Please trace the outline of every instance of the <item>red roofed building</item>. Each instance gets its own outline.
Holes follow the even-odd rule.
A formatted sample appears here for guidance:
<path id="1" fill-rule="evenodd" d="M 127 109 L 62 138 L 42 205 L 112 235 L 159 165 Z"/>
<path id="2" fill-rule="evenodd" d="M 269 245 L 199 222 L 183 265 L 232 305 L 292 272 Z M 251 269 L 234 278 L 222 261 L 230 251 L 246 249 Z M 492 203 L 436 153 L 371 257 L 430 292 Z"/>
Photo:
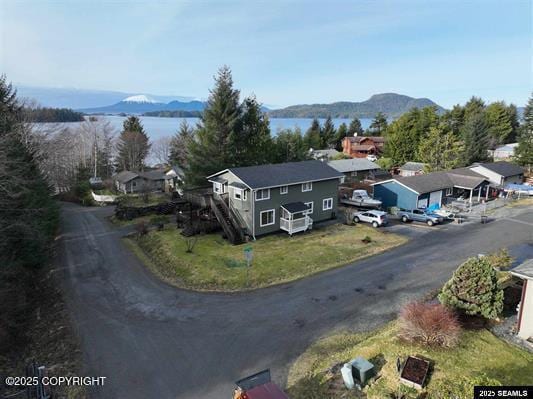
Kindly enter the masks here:
<path id="1" fill-rule="evenodd" d="M 384 138 L 377 136 L 353 136 L 351 137 L 345 137 L 342 142 L 343 153 L 352 157 L 353 158 L 364 158 L 369 155 L 379 155 L 382 153 L 384 144 Z"/>

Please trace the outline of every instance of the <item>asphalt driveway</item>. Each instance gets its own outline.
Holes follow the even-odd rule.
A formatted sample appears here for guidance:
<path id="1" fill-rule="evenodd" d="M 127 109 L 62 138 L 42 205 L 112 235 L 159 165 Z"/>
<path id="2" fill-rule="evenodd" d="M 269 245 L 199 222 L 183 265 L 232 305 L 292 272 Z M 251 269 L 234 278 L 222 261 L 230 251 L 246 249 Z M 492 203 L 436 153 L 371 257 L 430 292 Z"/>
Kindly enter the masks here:
<path id="1" fill-rule="evenodd" d="M 106 385 L 90 391 L 93 398 L 192 398 L 217 399 L 231 397 L 232 381 L 265 368 L 271 368 L 276 381 L 283 386 L 290 363 L 316 339 L 335 330 L 346 329 L 357 331 L 372 329 L 394 318 L 402 303 L 422 295 L 442 285 L 461 261 L 470 256 L 508 246 L 520 258 L 533 256 L 533 210 L 516 210 L 517 213 L 485 225 L 474 223 L 462 226 L 450 226 L 437 230 L 425 230 L 405 245 L 386 253 L 296 282 L 243 294 L 211 294 L 190 292 L 171 287 L 152 276 L 121 242 L 121 232 L 108 224 L 104 217 L 112 212 L 111 208 L 85 208 L 65 203 L 62 207 L 62 232 L 57 265 L 62 272 L 68 305 L 81 340 L 87 376 L 107 376 Z"/>

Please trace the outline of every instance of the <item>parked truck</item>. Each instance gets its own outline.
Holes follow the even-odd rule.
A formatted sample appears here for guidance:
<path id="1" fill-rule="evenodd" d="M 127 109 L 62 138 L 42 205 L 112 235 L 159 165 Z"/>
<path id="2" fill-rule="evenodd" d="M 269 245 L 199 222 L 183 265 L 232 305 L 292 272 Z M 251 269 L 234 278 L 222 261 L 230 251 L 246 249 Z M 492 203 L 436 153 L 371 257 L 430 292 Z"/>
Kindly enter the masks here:
<path id="1" fill-rule="evenodd" d="M 340 200 L 341 204 L 349 205 L 359 207 L 367 208 L 380 209 L 382 205 L 381 201 L 371 198 L 365 190 L 361 190 L 357 189 L 352 192 L 351 197 L 347 194 L 343 194 Z"/>
<path id="2" fill-rule="evenodd" d="M 434 213 L 427 211 L 423 209 L 419 209 L 407 210 L 401 209 L 397 212 L 397 216 L 405 223 L 412 221 L 416 221 L 423 222 L 431 226 L 436 225 L 434 224 L 442 223 L 444 218 Z"/>

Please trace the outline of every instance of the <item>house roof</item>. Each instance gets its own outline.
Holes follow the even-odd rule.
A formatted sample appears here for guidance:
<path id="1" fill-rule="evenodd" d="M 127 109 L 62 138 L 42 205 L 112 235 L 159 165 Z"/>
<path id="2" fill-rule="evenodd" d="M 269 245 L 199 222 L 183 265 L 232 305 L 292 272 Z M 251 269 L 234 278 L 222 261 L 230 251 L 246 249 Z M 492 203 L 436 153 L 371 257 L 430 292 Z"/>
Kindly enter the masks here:
<path id="1" fill-rule="evenodd" d="M 477 187 L 482 183 L 487 180 L 485 177 L 467 168 L 459 168 L 448 171 L 434 172 L 420 175 L 404 177 L 396 177 L 394 180 L 403 185 L 420 194 L 436 191 L 452 187 L 459 187 L 469 189 L 473 189 Z M 375 183 L 376 184 L 381 184 L 387 181 Z"/>
<path id="2" fill-rule="evenodd" d="M 316 160 L 310 160 L 310 161 L 292 162 L 276 164 L 270 164 L 226 169 L 208 177 L 210 181 L 214 181 L 213 177 L 228 171 L 236 176 L 251 189 L 267 188 L 307 182 L 336 179 L 344 176 L 341 173 L 329 166 L 324 162 Z"/>
<path id="3" fill-rule="evenodd" d="M 407 162 L 399 168 L 400 170 L 413 171 L 420 171 L 424 169 L 425 165 L 425 163 L 417 162 Z"/>
<path id="4" fill-rule="evenodd" d="M 336 160 L 328 162 L 329 166 L 342 173 L 344 173 L 356 171 L 375 170 L 379 169 L 379 166 L 375 163 L 364 158 L 354 158 L 350 159 Z"/>
<path id="5" fill-rule="evenodd" d="M 350 142 L 355 143 L 359 143 L 366 140 L 370 140 L 377 144 L 385 143 L 384 142 L 384 137 L 378 136 L 350 136 L 352 137 L 347 137 Z"/>
<path id="6" fill-rule="evenodd" d="M 166 177 L 166 175 L 162 169 L 158 169 L 160 170 L 154 170 L 146 172 L 139 172 L 138 174 L 139 176 L 148 180 L 164 180 Z"/>
<path id="7" fill-rule="evenodd" d="M 365 151 L 375 148 L 376 148 L 376 146 L 371 144 L 366 144 L 360 145 L 362 144 L 357 144 L 352 146 L 352 150 Z"/>
<path id="8" fill-rule="evenodd" d="M 280 205 L 290 213 L 292 214 L 306 211 L 310 209 L 309 207 L 302 202 L 295 202 L 291 203 L 285 204 Z"/>
<path id="9" fill-rule="evenodd" d="M 249 188 L 246 185 L 236 181 L 234 182 L 229 183 L 229 186 L 237 188 L 243 190 Z"/>
<path id="10" fill-rule="evenodd" d="M 529 259 L 524 262 L 510 271 L 511 273 L 512 274 L 522 278 L 533 279 L 533 259 Z"/>
<path id="11" fill-rule="evenodd" d="M 138 174 L 134 172 L 128 171 L 123 171 L 118 173 L 113 176 L 113 179 L 120 182 L 121 183 L 126 183 L 138 177 Z"/>
<path id="12" fill-rule="evenodd" d="M 471 167 L 479 166 L 483 167 L 504 177 L 514 176 L 516 175 L 523 174 L 524 170 L 519 166 L 513 163 L 502 161 L 498 161 L 500 162 L 486 163 L 475 164 Z"/>
<path id="13" fill-rule="evenodd" d="M 325 156 L 330 157 L 336 156 L 336 155 L 340 154 L 340 152 L 334 149 L 324 149 L 320 150 L 314 150 L 312 151 L 312 155 L 315 157 Z"/>
<path id="14" fill-rule="evenodd" d="M 178 176 L 182 177 L 184 176 L 184 172 L 182 168 L 178 165 L 174 165 L 166 172 L 167 174 L 171 172 L 173 172 Z"/>

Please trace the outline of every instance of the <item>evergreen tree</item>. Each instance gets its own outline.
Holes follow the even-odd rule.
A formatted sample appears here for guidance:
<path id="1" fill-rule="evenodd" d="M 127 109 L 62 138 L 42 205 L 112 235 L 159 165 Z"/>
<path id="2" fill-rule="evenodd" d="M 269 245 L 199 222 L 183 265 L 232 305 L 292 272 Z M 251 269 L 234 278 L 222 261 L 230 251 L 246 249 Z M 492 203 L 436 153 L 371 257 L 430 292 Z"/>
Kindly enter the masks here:
<path id="1" fill-rule="evenodd" d="M 338 130 L 337 128 L 335 143 L 335 149 L 338 151 L 343 151 L 343 148 L 342 143 L 344 139 L 344 138 L 348 136 L 348 128 L 347 126 L 344 122 L 340 124 Z"/>
<path id="2" fill-rule="evenodd" d="M 233 87 L 233 81 L 231 71 L 228 66 L 222 66 L 215 78 L 215 87 L 211 91 L 200 122 L 196 131 L 195 140 L 189 142 L 188 151 L 188 165 L 186 171 L 186 183 L 190 186 L 202 186 L 207 183 L 205 178 L 210 175 L 233 165 L 235 158 L 230 141 L 233 145 L 240 129 L 242 110 L 239 100 L 240 92 Z"/>
<path id="3" fill-rule="evenodd" d="M 390 158 L 391 165 L 398 166 L 404 164 L 405 162 L 418 160 L 419 150 L 418 150 L 420 141 L 427 133 L 431 127 L 435 127 L 438 122 L 438 116 L 434 107 L 428 107 L 420 110 L 416 108 L 412 109 L 393 122 L 387 129 L 387 139 L 384 150 L 386 158 Z"/>
<path id="4" fill-rule="evenodd" d="M 464 124 L 464 117 L 465 111 L 463 107 L 459 105 L 454 105 L 452 109 L 446 112 L 442 117 L 442 121 L 446 124 L 448 128 L 452 133 L 458 137 L 460 137 L 462 128 Z"/>
<path id="5" fill-rule="evenodd" d="M 244 166 L 265 164 L 270 162 L 272 158 L 271 150 L 272 148 L 272 142 L 268 117 L 261 109 L 261 107 L 254 96 L 245 99 L 242 105 L 242 115 L 239 129 L 235 129 L 229 140 L 230 151 L 233 157 L 232 166 Z"/>
<path id="6" fill-rule="evenodd" d="M 428 172 L 453 169 L 459 166 L 461 162 L 462 143 L 452 132 L 447 129 L 443 123 L 437 126 L 431 126 L 427 134 L 420 142 L 418 149 L 418 159 L 427 165 L 426 168 Z"/>
<path id="7" fill-rule="evenodd" d="M 515 128 L 512 118 L 513 118 L 513 112 L 502 102 L 495 102 L 488 105 L 485 110 L 485 113 L 489 137 L 489 147 L 494 148 L 498 145 L 509 142 L 509 139 L 514 139 L 513 135 Z M 515 113 L 514 117 L 516 117 Z"/>
<path id="8" fill-rule="evenodd" d="M 118 171 L 128 170 L 133 171 L 140 171 L 144 170 L 144 163 L 151 147 L 148 136 L 146 134 L 139 118 L 135 116 L 130 116 L 123 122 L 123 129 L 119 137 L 117 145 L 117 151 L 118 153 L 116 161 Z"/>
<path id="9" fill-rule="evenodd" d="M 524 111 L 523 122 L 518 140 L 518 145 L 515 151 L 515 160 L 521 165 L 527 167 L 531 174 L 533 167 L 533 94 L 529 99 Z"/>
<path id="10" fill-rule="evenodd" d="M 368 135 L 381 136 L 383 135 L 386 130 L 388 126 L 387 118 L 386 115 L 381 112 L 378 112 L 371 123 L 367 132 Z"/>
<path id="11" fill-rule="evenodd" d="M 348 129 L 348 133 L 350 136 L 359 135 L 363 135 L 364 131 L 361 124 L 360 120 L 356 117 L 354 117 L 352 121 L 351 121 Z"/>
<path id="12" fill-rule="evenodd" d="M 470 258 L 464 263 L 454 272 L 452 277 L 444 286 L 438 297 L 440 302 L 445 306 L 459 309 L 470 315 L 480 315 L 488 319 L 496 319 L 503 309 L 503 291 L 499 286 L 496 272 L 489 260 L 484 257 L 479 258 Z"/>
<path id="13" fill-rule="evenodd" d="M 35 155 L 30 149 L 32 134 L 28 127 L 22 123 L 22 108 L 16 97 L 16 93 L 11 84 L 7 83 L 5 76 L 0 76 L 0 180 L 1 184 L 0 197 L 0 269 L 14 266 L 35 267 L 42 265 L 49 254 L 50 242 L 55 234 L 58 221 L 58 209 L 51 196 L 52 192 L 50 187 L 39 169 Z"/>
<path id="14" fill-rule="evenodd" d="M 287 129 L 281 130 L 274 139 L 273 148 L 273 157 L 272 162 L 277 163 L 300 161 L 308 159 L 308 152 L 303 139 L 300 128 L 296 128 L 295 130 Z"/>
<path id="15" fill-rule="evenodd" d="M 321 131 L 321 148 L 331 148 L 335 147 L 336 141 L 336 130 L 334 125 L 330 116 L 328 116 Z"/>
<path id="16" fill-rule="evenodd" d="M 482 99 L 478 97 L 472 96 L 468 102 L 464 105 L 464 123 L 466 123 L 468 119 L 476 115 L 482 114 L 484 112 L 485 108 L 485 104 L 483 100 Z"/>
<path id="17" fill-rule="evenodd" d="M 181 123 L 178 132 L 175 133 L 170 142 L 170 148 L 168 164 L 172 165 L 177 165 L 183 168 L 187 167 L 188 150 L 189 142 L 194 139 L 194 131 L 184 118 Z"/>
<path id="18" fill-rule="evenodd" d="M 488 154 L 489 138 L 487 132 L 487 126 L 484 114 L 482 113 L 471 115 L 467 120 L 463 129 L 464 145 L 464 165 L 470 165 L 475 162 L 480 162 L 488 160 Z"/>
<path id="19" fill-rule="evenodd" d="M 304 143 L 307 149 L 312 149 L 314 150 L 322 148 L 321 131 L 320 123 L 317 118 L 314 118 L 311 125 L 304 135 Z"/>

